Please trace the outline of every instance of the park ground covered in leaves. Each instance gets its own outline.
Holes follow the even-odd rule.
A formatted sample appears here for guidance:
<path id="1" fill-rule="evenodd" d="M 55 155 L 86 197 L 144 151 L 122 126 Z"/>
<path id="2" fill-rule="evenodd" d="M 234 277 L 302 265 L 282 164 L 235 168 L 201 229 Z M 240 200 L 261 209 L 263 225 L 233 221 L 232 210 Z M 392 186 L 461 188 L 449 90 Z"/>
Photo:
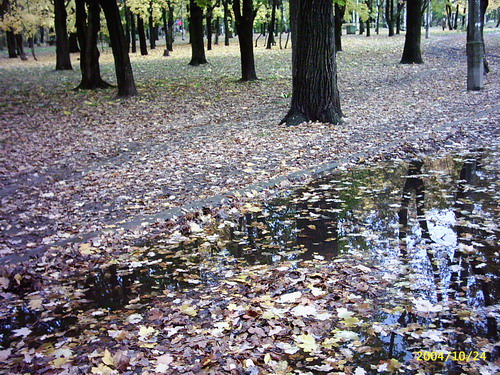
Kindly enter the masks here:
<path id="1" fill-rule="evenodd" d="M 498 280 L 498 209 L 493 202 L 498 199 L 499 33 L 485 33 L 490 69 L 483 92 L 465 91 L 466 61 L 463 34 L 442 33 L 423 41 L 425 65 L 398 65 L 404 38 L 348 36 L 338 57 L 339 84 L 345 121 L 342 125 L 304 124 L 293 128 L 277 125 L 288 109 L 291 89 L 290 50 L 256 50 L 258 82 L 238 83 L 238 46 L 218 46 L 208 54 L 210 65 L 189 67 L 189 46 L 180 44 L 168 59 L 159 50 L 146 57 L 132 57 L 140 97 L 116 101 L 114 89 L 92 92 L 71 90 L 79 83 L 79 72 L 53 72 L 54 56 L 40 52 L 40 62 L 0 61 L 2 148 L 1 182 L 2 238 L 1 312 L 2 370 L 9 373 L 247 373 L 251 374 L 326 373 L 495 373 L 498 369 Z M 292 174 L 336 162 L 339 174 L 304 187 L 310 174 Z M 425 214 L 420 200 L 411 204 L 407 195 L 425 185 Z M 205 209 L 182 216 L 175 209 L 196 201 Z M 112 66 L 109 52 L 102 55 L 104 77 L 112 82 Z M 433 352 L 442 357 L 425 360 L 424 354 Z M 258 185 L 276 178 L 277 184 Z M 37 257 L 18 262 L 31 253 Z"/>

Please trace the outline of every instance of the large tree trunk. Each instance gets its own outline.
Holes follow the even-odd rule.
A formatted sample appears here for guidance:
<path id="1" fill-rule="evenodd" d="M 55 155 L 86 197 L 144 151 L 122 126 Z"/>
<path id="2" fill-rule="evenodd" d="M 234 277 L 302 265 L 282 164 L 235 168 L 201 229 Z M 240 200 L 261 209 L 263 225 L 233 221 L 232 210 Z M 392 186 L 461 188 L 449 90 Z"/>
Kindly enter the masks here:
<path id="1" fill-rule="evenodd" d="M 468 22 L 466 51 L 467 53 L 467 90 L 477 91 L 481 90 L 484 86 L 483 76 L 484 72 L 484 47 L 481 32 L 481 23 L 482 12 L 480 0 L 469 0 Z"/>
<path id="2" fill-rule="evenodd" d="M 6 35 L 7 43 L 8 54 L 9 58 L 17 58 L 16 45 L 15 37 L 13 32 L 11 31 L 6 31 Z"/>
<path id="3" fill-rule="evenodd" d="M 80 49 L 78 43 L 78 38 L 77 33 L 70 33 L 68 41 L 69 41 L 69 49 L 70 53 L 79 53 L 80 51 Z"/>
<path id="4" fill-rule="evenodd" d="M 419 64 L 423 63 L 420 46 L 421 42 L 422 7 L 422 0 L 407 0 L 407 31 L 406 33 L 404 49 L 401 61 L 402 64 Z"/>
<path id="5" fill-rule="evenodd" d="M 104 12 L 108 29 L 114 58 L 118 89 L 118 97 L 128 97 L 137 95 L 132 69 L 127 49 L 127 44 L 121 20 L 119 9 L 116 1 L 102 0 L 98 0 Z"/>
<path id="6" fill-rule="evenodd" d="M 141 55 L 148 55 L 147 47 L 146 38 L 144 27 L 144 23 L 142 19 L 138 14 L 137 17 L 137 26 L 139 37 Z"/>
<path id="7" fill-rule="evenodd" d="M 344 16 L 346 7 L 344 6 L 346 5 L 341 6 L 336 3 L 335 4 L 334 28 L 335 38 L 335 46 L 336 52 L 341 51 L 342 51 L 341 34 L 342 36 L 342 25 L 344 21 Z"/>
<path id="8" fill-rule="evenodd" d="M 236 28 L 238 35 L 240 48 L 242 75 L 241 81 L 248 81 L 257 80 L 253 48 L 253 25 L 257 10 L 254 9 L 252 0 L 243 0 L 243 7 L 240 6 L 240 0 L 233 0 L 233 7 L 236 23 Z"/>
<path id="9" fill-rule="evenodd" d="M 290 9 L 298 14 L 291 17 L 291 22 L 297 21 L 296 27 L 292 27 L 292 33 L 296 34 L 292 48 L 294 52 L 292 57 L 293 89 L 291 107 L 289 112 L 281 122 L 290 125 L 295 125 L 309 121 L 317 121 L 327 123 L 340 123 L 342 115 L 339 94 L 337 86 L 337 77 L 335 51 L 333 4 L 329 0 L 290 0 Z"/>
<path id="10" fill-rule="evenodd" d="M 128 9 L 129 14 L 130 18 L 131 32 L 131 49 L 132 53 L 137 53 L 136 32 L 135 15 Z"/>
<path id="11" fill-rule="evenodd" d="M 54 16 L 55 14 L 54 22 L 56 34 L 56 70 L 72 70 L 72 65 L 71 65 L 69 44 L 66 21 L 67 19 L 67 14 L 64 0 L 54 0 Z"/>
<path id="12" fill-rule="evenodd" d="M 196 0 L 190 0 L 190 36 L 192 52 L 192 56 L 191 60 L 189 64 L 195 66 L 202 64 L 206 64 L 207 62 L 205 55 L 204 45 L 203 38 L 203 12 L 199 5 L 197 4 Z"/>
<path id="13" fill-rule="evenodd" d="M 112 86 L 101 78 L 99 63 L 99 51 L 97 47 L 98 35 L 100 27 L 100 7 L 96 0 L 76 0 L 76 24 L 78 37 L 81 51 L 80 54 L 80 63 L 82 79 L 77 89 L 90 89 L 107 88 Z M 85 7 L 85 1 L 88 5 L 88 21 Z"/>
<path id="14" fill-rule="evenodd" d="M 274 33 L 275 29 L 276 21 L 276 16 L 277 0 L 272 0 L 272 6 L 271 17 L 268 30 L 269 32 L 269 37 L 268 37 L 266 49 L 271 49 L 273 45 L 275 45 Z"/>
<path id="15" fill-rule="evenodd" d="M 224 22 L 224 28 L 225 42 L 225 46 L 229 46 L 229 37 L 230 39 L 229 32 L 230 34 L 229 26 L 229 22 L 228 17 L 229 11 L 228 0 L 221 0 L 223 1 L 224 15 L 223 14 Z"/>

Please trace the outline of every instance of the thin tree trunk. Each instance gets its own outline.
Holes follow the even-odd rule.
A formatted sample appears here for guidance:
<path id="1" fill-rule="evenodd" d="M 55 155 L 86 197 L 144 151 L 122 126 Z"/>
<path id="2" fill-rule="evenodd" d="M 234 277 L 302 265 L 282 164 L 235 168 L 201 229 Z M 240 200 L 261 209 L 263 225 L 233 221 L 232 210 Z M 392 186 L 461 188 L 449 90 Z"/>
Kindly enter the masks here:
<path id="1" fill-rule="evenodd" d="M 150 1 L 150 5 L 149 24 L 149 35 L 150 45 L 150 49 L 154 49 L 156 48 L 156 44 L 155 27 L 153 19 L 153 3 L 154 2 Z"/>
<path id="2" fill-rule="evenodd" d="M 342 30 L 342 25 L 344 21 L 344 16 L 346 7 L 345 6 L 340 6 L 339 4 L 335 3 L 334 9 L 335 9 L 334 21 L 335 27 L 334 26 L 335 30 L 334 32 L 335 36 L 335 46 L 336 52 L 341 51 L 342 51 L 342 44 L 341 40 Z"/>
<path id="3" fill-rule="evenodd" d="M 128 8 L 126 5 L 126 3 L 124 0 L 124 9 L 125 27 L 125 31 L 127 47 L 127 52 L 130 52 L 131 40 L 130 21 L 130 16 Z"/>
<path id="4" fill-rule="evenodd" d="M 216 30 L 215 35 L 215 39 L 214 44 L 217 45 L 218 45 L 219 39 L 220 21 L 220 17 L 216 17 L 215 26 Z"/>
<path id="5" fill-rule="evenodd" d="M 236 22 L 236 28 L 238 35 L 240 47 L 241 62 L 242 76 L 241 81 L 248 81 L 257 80 L 253 48 L 253 25 L 257 10 L 254 9 L 252 0 L 243 0 L 242 8 L 240 4 L 240 0 L 233 0 L 233 10 Z"/>
<path id="6" fill-rule="evenodd" d="M 116 1 L 98 0 L 104 12 L 108 29 L 114 58 L 118 89 L 118 97 L 128 97 L 137 95 L 132 69 L 128 53 L 126 39 L 122 24 L 119 9 Z"/>
<path id="7" fill-rule="evenodd" d="M 212 9 L 210 9 L 210 5 L 208 10 L 207 8 L 206 15 L 206 24 L 207 42 L 207 50 L 212 50 Z"/>
<path id="8" fill-rule="evenodd" d="M 459 9 L 459 5 L 458 3 L 456 7 L 455 16 L 453 22 L 453 28 L 455 31 L 458 27 L 458 21 Z"/>
<path id="9" fill-rule="evenodd" d="M 393 0 L 386 0 L 386 21 L 388 25 L 388 35 L 389 37 L 394 36 L 394 17 Z"/>
<path id="10" fill-rule="evenodd" d="M 229 46 L 229 32 L 230 34 L 228 17 L 229 11 L 228 0 L 221 0 L 223 1 L 224 15 L 223 17 L 224 21 L 224 28 L 225 42 L 225 46 Z"/>
<path id="11" fill-rule="evenodd" d="M 205 55 L 204 45 L 203 38 L 203 12 L 201 8 L 195 0 L 190 0 L 190 35 L 192 51 L 192 56 L 191 60 L 189 64 L 195 66 L 202 64 L 206 64 L 207 62 Z"/>
<path id="12" fill-rule="evenodd" d="M 340 123 L 342 114 L 337 83 L 337 73 L 336 69 L 334 27 L 333 5 L 330 0 L 290 0 L 290 12 L 297 12 L 296 16 L 291 16 L 291 22 L 297 22 L 296 26 L 292 28 L 292 48 L 295 52 L 292 57 L 293 90 L 291 107 L 288 113 L 282 121 L 288 125 L 296 125 L 309 121 L 317 121 L 327 123 Z"/>
<path id="13" fill-rule="evenodd" d="M 407 0 L 407 29 L 403 54 L 401 61 L 402 64 L 419 64 L 423 63 L 420 46 L 421 42 L 422 7 L 422 0 Z"/>
<path id="14" fill-rule="evenodd" d="M 66 25 L 67 15 L 65 1 L 63 0 L 54 0 L 54 22 L 56 34 L 56 70 L 72 70 L 70 55 L 69 40 L 68 41 L 67 24 Z"/>
<path id="15" fill-rule="evenodd" d="M 276 14 L 277 2 L 276 0 L 272 0 L 272 4 L 271 17 L 268 30 L 269 32 L 269 37 L 267 41 L 267 44 L 266 49 L 271 49 L 273 45 L 276 45 L 274 35 L 276 20 Z"/>
<path id="16" fill-rule="evenodd" d="M 445 8 L 446 9 L 447 19 L 447 23 L 449 30 L 453 30 L 452 21 L 451 23 L 452 14 L 452 10 L 451 6 L 447 4 Z"/>
<path id="17" fill-rule="evenodd" d="M 128 8 L 129 18 L 130 16 L 131 32 L 131 49 L 132 53 L 137 53 L 136 32 L 135 16 Z"/>
<path id="18" fill-rule="evenodd" d="M 403 4 L 405 3 L 399 3 L 398 1 L 397 5 L 396 24 L 396 34 L 398 34 L 399 36 L 401 29 L 401 15 L 405 5 Z"/>
<path id="19" fill-rule="evenodd" d="M 33 37 L 29 37 L 28 39 L 28 43 L 32 53 L 32 55 L 35 61 L 38 61 L 35 52 L 34 43 L 34 39 Z"/>
<path id="20" fill-rule="evenodd" d="M 173 51 L 174 33 L 173 29 L 174 23 L 174 7 L 170 1 L 166 4 L 168 4 L 168 24 L 167 22 L 168 29 L 167 48 L 169 51 Z"/>
<path id="21" fill-rule="evenodd" d="M 141 17 L 137 14 L 137 27 L 139 36 L 139 40 L 141 55 L 148 55 L 146 39 L 145 31 L 144 26 L 144 22 Z"/>

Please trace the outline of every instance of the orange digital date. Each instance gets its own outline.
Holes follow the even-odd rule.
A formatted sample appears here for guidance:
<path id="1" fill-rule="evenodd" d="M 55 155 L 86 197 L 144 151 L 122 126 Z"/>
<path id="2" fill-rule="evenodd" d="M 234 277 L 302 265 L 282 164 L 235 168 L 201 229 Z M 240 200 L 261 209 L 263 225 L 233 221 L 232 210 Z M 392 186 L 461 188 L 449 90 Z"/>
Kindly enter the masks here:
<path id="1" fill-rule="evenodd" d="M 445 362 L 449 360 L 456 361 L 466 362 L 473 361 L 486 360 L 486 352 L 473 351 L 469 352 L 461 351 L 443 352 L 429 351 L 417 351 L 416 354 L 416 360 L 421 361 L 441 361 Z"/>

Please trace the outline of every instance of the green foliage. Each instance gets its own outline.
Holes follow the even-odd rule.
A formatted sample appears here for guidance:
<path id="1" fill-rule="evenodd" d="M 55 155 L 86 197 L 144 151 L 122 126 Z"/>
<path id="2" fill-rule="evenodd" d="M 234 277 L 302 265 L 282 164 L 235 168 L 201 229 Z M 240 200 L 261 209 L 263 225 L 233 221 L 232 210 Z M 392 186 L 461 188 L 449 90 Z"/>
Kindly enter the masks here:
<path id="1" fill-rule="evenodd" d="M 5 13 L 0 21 L 0 28 L 4 30 L 10 30 L 16 33 L 24 33 L 30 37 L 34 35 L 40 26 L 49 27 L 53 27 L 53 3 L 48 0 L 17 0 L 16 2 L 12 2 L 7 12 Z"/>

